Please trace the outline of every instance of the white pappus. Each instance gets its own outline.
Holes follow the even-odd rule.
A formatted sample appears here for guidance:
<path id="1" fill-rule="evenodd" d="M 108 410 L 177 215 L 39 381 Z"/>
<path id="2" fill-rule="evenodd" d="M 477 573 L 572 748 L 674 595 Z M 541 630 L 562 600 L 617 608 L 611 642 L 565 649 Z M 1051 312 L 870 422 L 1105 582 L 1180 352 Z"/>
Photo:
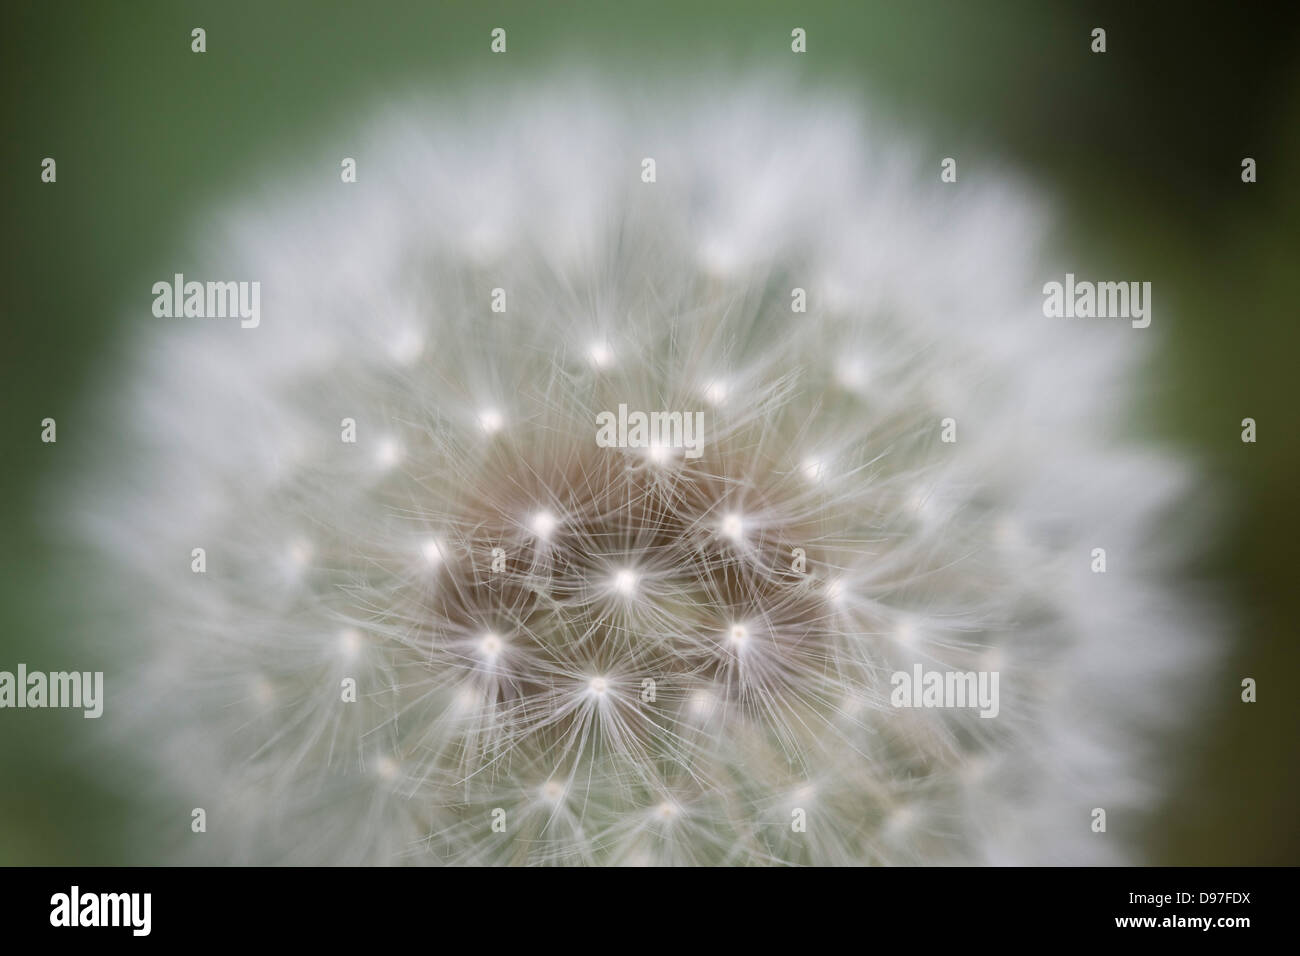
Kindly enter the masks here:
<path id="1" fill-rule="evenodd" d="M 261 283 L 260 323 L 152 317 L 118 395 L 131 450 L 82 496 L 96 539 L 139 599 L 120 668 L 131 718 L 122 752 L 157 783 L 156 831 L 177 829 L 176 858 L 279 863 L 728 864 L 1085 863 L 1141 858 L 1134 837 L 1165 783 L 1148 737 L 1183 706 L 1171 688 L 1194 671 L 1202 639 L 1168 574 L 1160 524 L 1189 476 L 1174 458 L 1122 437 L 1150 330 L 1043 318 L 1045 212 L 1024 186 L 986 173 L 943 184 L 934 160 L 853 103 L 821 90 L 742 81 L 670 88 L 651 100 L 559 79 L 516 96 L 482 90 L 453 103 L 410 101 L 351 131 L 358 181 L 341 182 L 332 157 L 208 220 L 186 277 Z M 998 672 L 993 720 L 965 708 L 891 706 L 891 673 L 926 671 Z M 704 416 L 697 455 L 661 443 L 597 442 L 596 420 L 621 409 Z M 190 806 L 206 809 L 207 834 L 188 833 Z M 1111 833 L 1093 832 L 1092 808 L 1107 809 Z M 1099 546 L 1112 567 L 1093 573 Z"/>

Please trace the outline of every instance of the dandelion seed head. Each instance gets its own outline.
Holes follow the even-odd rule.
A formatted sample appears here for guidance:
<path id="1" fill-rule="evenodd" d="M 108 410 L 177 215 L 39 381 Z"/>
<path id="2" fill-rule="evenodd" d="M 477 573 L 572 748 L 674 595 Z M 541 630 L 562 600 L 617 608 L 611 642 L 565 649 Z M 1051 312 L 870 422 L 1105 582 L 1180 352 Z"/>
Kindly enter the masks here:
<path id="1" fill-rule="evenodd" d="M 443 542 L 435 538 L 428 538 L 421 542 L 420 547 L 420 552 L 425 562 L 431 566 L 437 566 L 443 563 L 446 556 Z"/>
<path id="2" fill-rule="evenodd" d="M 362 646 L 362 637 L 359 631 L 354 628 L 346 628 L 340 632 L 338 639 L 338 649 L 341 656 L 346 660 L 353 660 L 360 651 Z"/>
<path id="3" fill-rule="evenodd" d="M 262 707 L 270 706 L 275 701 L 276 695 L 274 685 L 263 676 L 258 675 L 252 682 L 251 692 L 254 700 Z"/>
<path id="4" fill-rule="evenodd" d="M 614 363 L 614 353 L 604 341 L 595 341 L 588 346 L 587 355 L 592 366 L 598 369 L 605 369 Z"/>
<path id="5" fill-rule="evenodd" d="M 868 383 L 868 371 L 865 363 L 861 358 L 851 357 L 839 360 L 836 365 L 836 379 L 843 388 L 850 391 L 862 391 Z"/>
<path id="6" fill-rule="evenodd" d="M 822 458 L 815 456 L 809 456 L 804 459 L 801 466 L 804 476 L 811 482 L 818 482 L 822 480 L 826 471 L 826 463 Z"/>
<path id="7" fill-rule="evenodd" d="M 389 354 L 394 362 L 402 366 L 409 366 L 418 360 L 424 349 L 424 339 L 418 331 L 411 329 L 404 329 L 397 334 L 392 341 L 389 348 Z"/>
<path id="8" fill-rule="evenodd" d="M 657 440 L 651 440 L 645 448 L 645 456 L 652 465 L 662 466 L 675 460 L 678 456 L 678 451 L 670 446 L 662 443 Z"/>
<path id="9" fill-rule="evenodd" d="M 635 571 L 626 568 L 618 570 L 614 575 L 612 581 L 612 587 L 620 595 L 630 598 L 636 595 L 639 577 Z"/>
<path id="10" fill-rule="evenodd" d="M 713 692 L 707 689 L 699 689 L 692 693 L 689 703 L 689 709 L 692 715 L 698 718 L 706 717 L 712 714 L 718 705 L 717 697 Z"/>
<path id="11" fill-rule="evenodd" d="M 710 405 L 719 406 L 725 402 L 728 394 L 728 386 L 726 380 L 714 378 L 708 381 L 703 389 L 703 396 Z"/>
<path id="12" fill-rule="evenodd" d="M 896 643 L 905 647 L 912 646 L 919 638 L 919 629 L 914 617 L 905 614 L 899 616 L 892 628 L 891 637 Z"/>
<path id="13" fill-rule="evenodd" d="M 541 510 L 533 513 L 529 521 L 529 525 L 536 536 L 543 540 L 548 540 L 558 523 L 558 519 L 550 511 Z"/>
<path id="14" fill-rule="evenodd" d="M 378 443 L 375 454 L 376 464 L 383 468 L 390 468 L 401 462 L 402 452 L 400 444 L 394 439 L 390 437 L 384 437 Z"/>
<path id="15" fill-rule="evenodd" d="M 452 705 L 456 712 L 463 714 L 472 713 L 482 705 L 482 699 L 480 693 L 474 688 L 470 686 L 462 686 L 456 690 L 452 700 Z"/>
<path id="16" fill-rule="evenodd" d="M 501 636 L 494 632 L 488 632 L 481 637 L 478 643 L 478 651 L 484 659 L 490 662 L 495 662 L 501 654 L 505 646 Z"/>
<path id="17" fill-rule="evenodd" d="M 744 540 L 746 528 L 743 516 L 738 512 L 728 512 L 722 518 L 719 525 L 720 533 L 726 538 L 738 543 Z"/>
<path id="18" fill-rule="evenodd" d="M 827 583 L 824 589 L 824 593 L 827 599 L 834 607 L 839 608 L 844 606 L 848 602 L 849 593 L 847 587 L 841 579 L 833 579 Z"/>
<path id="19" fill-rule="evenodd" d="M 531 864 L 908 864 L 932 862 L 1116 862 L 1126 848 L 1093 835 L 1077 807 L 1106 806 L 1139 820 L 1167 782 L 1134 728 L 1183 707 L 1170 687 L 1195 674 L 1205 625 L 1166 578 L 1157 519 L 1180 500 L 1190 469 L 1167 453 L 1135 448 L 1122 437 L 1146 334 L 1042 318 L 1044 206 L 1013 176 L 943 188 L 903 134 L 846 99 L 747 79 L 723 92 L 665 88 L 653 103 L 579 80 L 540 83 L 511 106 L 396 102 L 360 134 L 373 147 L 365 191 L 316 186 L 316 172 L 273 199 L 231 203 L 202 247 L 208 273 L 261 278 L 269 312 L 259 327 L 154 322 L 114 414 L 125 447 L 81 494 L 78 518 L 130 594 L 149 589 L 120 648 L 132 729 L 158 746 L 124 745 L 166 796 L 224 793 L 229 841 L 194 841 L 183 851 L 213 862 Z M 999 715 L 895 706 L 889 677 L 914 668 L 1001 672 Z M 596 417 L 620 409 L 704 415 L 699 448 L 656 435 L 612 449 L 596 442 Z M 349 416 L 377 443 L 358 456 L 334 429 Z M 1087 572 L 1092 547 L 1123 556 L 1106 576 Z M 655 184 L 636 178 L 648 142 L 660 164 Z M 790 830 L 789 801 L 811 813 L 806 834 Z M 356 682 L 356 701 L 339 701 L 339 663 Z M 940 443 L 938 422 L 960 419 L 959 442 Z M 487 290 L 506 289 L 511 311 L 495 314 Z M 809 311 L 791 316 L 793 287 L 807 290 Z M 206 578 L 187 563 L 197 546 L 207 549 Z M 506 835 L 490 830 L 497 807 L 512 821 Z"/>
<path id="20" fill-rule="evenodd" d="M 565 794 L 565 789 L 564 785 L 557 781 L 549 780 L 541 787 L 541 796 L 543 800 L 549 803 L 557 803 L 561 801 Z"/>

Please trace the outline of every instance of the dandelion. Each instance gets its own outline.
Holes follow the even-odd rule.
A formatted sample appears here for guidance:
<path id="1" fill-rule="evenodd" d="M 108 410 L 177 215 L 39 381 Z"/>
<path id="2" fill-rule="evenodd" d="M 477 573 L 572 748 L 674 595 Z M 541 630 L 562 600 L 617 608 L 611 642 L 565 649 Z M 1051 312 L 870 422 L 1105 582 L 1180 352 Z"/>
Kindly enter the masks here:
<path id="1" fill-rule="evenodd" d="M 1136 821 L 1159 794 L 1160 771 L 1136 733 L 1175 708 L 1169 682 L 1192 672 L 1199 632 L 1162 575 L 1155 521 L 1181 494 L 1183 466 L 1118 438 L 1144 337 L 1116 324 L 1043 320 L 1040 205 L 1013 183 L 943 186 L 902 136 L 829 94 L 765 87 L 709 96 L 685 88 L 652 105 L 569 82 L 539 85 L 512 105 L 403 103 L 373 124 L 365 186 L 321 185 L 230 209 L 203 255 L 214 274 L 257 276 L 266 294 L 257 330 L 180 320 L 150 328 L 121 420 L 135 423 L 140 449 L 86 499 L 99 542 L 144 594 L 121 672 L 138 675 L 128 699 L 168 810 L 202 801 L 214 838 L 187 849 L 231 862 L 815 864 L 1095 862 L 1130 857 L 1133 843 L 1090 832 L 1088 807 Z M 891 671 L 984 668 L 1001 670 L 999 715 L 890 706 Z M 604 449 L 593 440 L 596 415 L 620 407 L 706 412 L 700 457 L 659 445 Z M 1091 574 L 1087 556 L 1103 538 L 1123 573 Z M 186 563 L 201 544 L 211 565 L 202 579 Z M 647 150 L 657 158 L 657 183 L 637 175 Z M 939 441 L 941 420 L 959 421 L 959 442 Z M 508 290 L 509 312 L 491 310 L 491 289 Z M 356 421 L 356 442 L 336 440 L 341 419 Z M 806 290 L 808 310 L 791 312 L 791 288 Z M 341 678 L 356 680 L 356 700 L 340 699 Z"/>

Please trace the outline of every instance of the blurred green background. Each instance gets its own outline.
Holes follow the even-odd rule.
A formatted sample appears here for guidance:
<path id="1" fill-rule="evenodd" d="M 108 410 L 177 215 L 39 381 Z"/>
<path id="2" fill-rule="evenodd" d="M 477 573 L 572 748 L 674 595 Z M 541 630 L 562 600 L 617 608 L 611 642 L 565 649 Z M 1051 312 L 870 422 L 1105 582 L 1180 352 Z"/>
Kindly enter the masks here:
<path id="1" fill-rule="evenodd" d="M 1229 607 L 1232 644 L 1215 690 L 1177 741 L 1181 777 L 1147 839 L 1153 863 L 1300 863 L 1298 721 L 1289 674 L 1300 665 L 1296 646 L 1300 557 L 1300 430 L 1296 426 L 1296 280 L 1300 273 L 1300 7 L 1186 2 L 1044 2 L 1040 0 L 860 0 L 840 3 L 580 2 L 223 2 L 41 3 L 7 0 L 0 13 L 5 221 L 0 359 L 0 608 L 0 666 L 67 667 L 58 644 L 88 628 L 82 585 L 54 572 L 76 564 L 71 544 L 50 533 L 37 501 L 57 470 L 76 460 L 78 418 L 94 382 L 113 372 L 128 304 L 139 300 L 203 208 L 297 166 L 296 151 L 395 92 L 450 89 L 487 74 L 526 84 L 537 70 L 559 64 L 602 65 L 647 82 L 680 71 L 777 65 L 864 91 L 955 156 L 990 156 L 1022 169 L 1060 202 L 1060 246 L 1103 274 L 1152 280 L 1160 296 L 1165 348 L 1150 371 L 1155 417 L 1146 432 L 1185 447 L 1223 492 L 1227 516 L 1185 573 L 1202 592 Z M 76 759 L 100 732 L 75 711 L 0 713 L 0 864 L 140 862 L 122 840 L 131 800 L 107 791 Z M 509 55 L 488 58 L 488 34 L 497 25 L 509 29 Z M 792 58 L 788 36 L 795 25 L 808 30 L 808 54 Z M 1237 703 L 1239 678 L 1259 680 L 1258 704 Z M 60 423 L 57 446 L 39 442 L 40 420 L 51 415 Z M 1239 422 L 1248 415 L 1259 422 L 1259 443 L 1242 445 Z M 1097 25 L 1108 30 L 1108 53 L 1091 54 L 1088 33 Z M 94 641 L 111 642 L 115 622 L 91 616 Z M 1243 156 L 1258 160 L 1259 183 L 1241 184 Z M 57 158 L 58 184 L 40 183 L 40 161 Z M 207 29 L 208 53 L 190 53 L 190 29 Z"/>

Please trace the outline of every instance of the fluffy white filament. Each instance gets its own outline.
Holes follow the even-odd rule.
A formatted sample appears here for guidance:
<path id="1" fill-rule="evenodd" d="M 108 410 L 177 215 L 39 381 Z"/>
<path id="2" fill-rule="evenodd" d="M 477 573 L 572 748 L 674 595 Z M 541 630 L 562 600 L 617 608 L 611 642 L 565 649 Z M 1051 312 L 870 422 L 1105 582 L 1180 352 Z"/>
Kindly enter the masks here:
<path id="1" fill-rule="evenodd" d="M 1043 318 L 1040 211 L 1018 188 L 985 173 L 942 184 L 936 163 L 826 93 L 765 88 L 728 96 L 681 89 L 650 103 L 565 82 L 511 100 L 488 93 L 454 109 L 412 102 L 347 139 L 365 146 L 357 184 L 342 184 L 326 159 L 293 181 L 307 184 L 230 210 L 200 258 L 210 277 L 262 282 L 261 327 L 189 318 L 151 329 L 126 405 L 142 446 L 119 482 L 97 488 L 99 540 L 150 597 L 137 611 L 136 753 L 148 753 L 170 814 L 206 807 L 209 833 L 181 850 L 236 861 L 315 862 L 775 864 L 1097 862 L 1133 851 L 1120 832 L 1092 833 L 1091 808 L 1107 808 L 1115 832 L 1152 804 L 1156 771 L 1137 733 L 1174 702 L 1167 685 L 1188 667 L 1195 634 L 1161 576 L 1153 522 L 1178 495 L 1180 468 L 1118 440 L 1143 337 L 1124 323 Z M 891 707 L 890 673 L 925 668 L 1000 671 L 1001 713 Z M 691 461 L 670 448 L 598 448 L 594 416 L 619 407 L 707 413 L 702 457 Z M 1091 573 L 1092 548 L 1106 547 L 1113 569 Z M 207 573 L 191 573 L 193 547 L 206 548 Z M 940 441 L 942 419 L 957 421 L 957 442 Z M 344 418 L 356 420 L 356 443 L 340 439 Z M 656 182 L 640 178 L 645 156 L 656 159 Z"/>

